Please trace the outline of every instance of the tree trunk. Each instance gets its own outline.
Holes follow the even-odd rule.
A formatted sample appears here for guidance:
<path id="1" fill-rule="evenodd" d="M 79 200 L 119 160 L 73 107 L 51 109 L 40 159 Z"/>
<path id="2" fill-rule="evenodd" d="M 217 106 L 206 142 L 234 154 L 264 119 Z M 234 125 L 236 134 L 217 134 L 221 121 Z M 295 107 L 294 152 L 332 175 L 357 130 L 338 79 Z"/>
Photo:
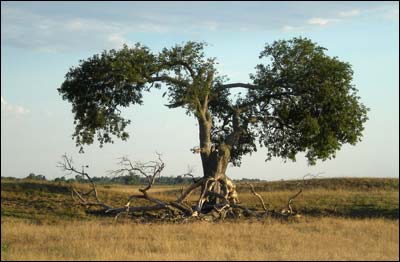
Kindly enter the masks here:
<path id="1" fill-rule="evenodd" d="M 216 149 L 211 142 L 211 133 L 212 121 L 209 112 L 205 112 L 198 118 L 199 124 L 199 129 L 200 151 L 202 162 L 204 182 L 201 188 L 201 192 L 198 203 L 195 209 L 196 209 L 197 213 L 203 212 L 202 208 L 204 204 L 210 206 L 214 206 L 220 202 L 223 201 L 235 204 L 238 202 L 238 198 L 236 190 L 236 187 L 231 179 L 226 176 L 226 170 L 230 160 L 230 152 L 231 148 L 229 144 L 221 143 Z M 209 192 L 215 193 L 213 195 Z"/>
<path id="2" fill-rule="evenodd" d="M 236 190 L 236 186 L 230 178 L 226 176 L 226 172 L 230 159 L 230 146 L 223 143 L 216 148 L 212 147 L 210 142 L 201 139 L 208 138 L 207 133 L 210 135 L 208 127 L 211 128 L 211 125 L 200 125 L 200 135 L 201 155 L 203 170 L 204 183 L 201 188 L 201 193 L 197 207 L 197 212 L 205 212 L 202 209 L 203 206 L 214 206 L 222 201 L 227 201 L 234 204 L 238 203 L 238 196 Z M 215 195 L 206 195 L 210 191 L 216 193 Z M 226 199 L 222 199 L 216 196 L 222 196 Z"/>
<path id="3" fill-rule="evenodd" d="M 236 187 L 232 180 L 226 175 L 226 171 L 230 160 L 230 147 L 223 143 L 219 147 L 211 152 L 210 156 L 208 159 L 208 177 L 215 179 L 215 184 L 212 190 L 216 193 L 221 194 L 226 197 L 229 202 L 236 203 L 238 200 L 237 196 Z M 210 198 L 210 204 L 214 204 L 218 202 L 219 198 Z"/>
<path id="4" fill-rule="evenodd" d="M 230 147 L 224 143 L 223 143 L 216 148 L 212 146 L 211 139 L 211 119 L 203 118 L 199 118 L 199 129 L 200 151 L 202 161 L 203 171 L 203 176 L 206 178 L 213 178 L 217 179 L 217 176 L 225 174 L 230 158 Z"/>

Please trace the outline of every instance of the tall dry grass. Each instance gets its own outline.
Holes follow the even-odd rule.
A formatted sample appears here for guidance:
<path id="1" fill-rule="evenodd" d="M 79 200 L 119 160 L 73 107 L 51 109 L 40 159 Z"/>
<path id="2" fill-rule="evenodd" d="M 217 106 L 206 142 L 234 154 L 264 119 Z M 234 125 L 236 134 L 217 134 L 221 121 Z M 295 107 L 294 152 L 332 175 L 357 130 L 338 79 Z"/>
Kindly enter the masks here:
<path id="1" fill-rule="evenodd" d="M 399 220 L 372 219 L 314 218 L 300 221 L 296 223 L 282 223 L 278 221 L 269 220 L 265 222 L 209 223 L 203 222 L 187 224 L 133 224 L 129 221 L 113 224 L 107 221 L 95 222 L 65 222 L 54 225 L 38 225 L 18 220 L 3 220 L 1 230 L 2 260 L 399 260 L 399 224 Z"/>

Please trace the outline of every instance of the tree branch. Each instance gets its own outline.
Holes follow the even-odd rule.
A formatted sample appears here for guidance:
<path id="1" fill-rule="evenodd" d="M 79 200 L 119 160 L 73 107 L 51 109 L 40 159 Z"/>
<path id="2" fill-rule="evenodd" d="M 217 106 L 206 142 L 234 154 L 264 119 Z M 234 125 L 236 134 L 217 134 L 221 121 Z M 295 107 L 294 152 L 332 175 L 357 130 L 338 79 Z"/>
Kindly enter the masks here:
<path id="1" fill-rule="evenodd" d="M 300 195 L 303 191 L 304 187 L 306 183 L 306 177 L 311 176 L 309 177 L 315 178 L 321 176 L 319 175 L 324 173 L 319 173 L 315 175 L 311 174 L 308 174 L 304 175 L 301 184 L 299 181 L 299 185 L 301 185 L 301 186 L 298 192 L 292 196 L 288 198 L 287 209 L 283 209 L 281 212 L 281 214 L 286 216 L 291 215 L 295 215 L 296 213 L 296 212 L 291 205 L 294 199 Z"/>
<path id="2" fill-rule="evenodd" d="M 167 75 L 163 75 L 161 76 L 157 76 L 148 78 L 148 81 L 151 82 L 156 82 L 158 81 L 163 82 L 167 82 L 167 83 L 176 85 L 188 87 L 190 84 L 190 83 L 181 79 L 178 79 L 171 77 Z"/>
<path id="3" fill-rule="evenodd" d="M 180 60 L 178 62 L 177 60 L 174 64 L 180 65 L 184 66 L 187 71 L 188 71 L 194 81 L 195 77 L 196 79 L 196 75 L 194 71 L 190 66 L 189 64 L 184 61 Z"/>
<path id="4" fill-rule="evenodd" d="M 259 90 L 262 88 L 256 85 L 245 83 L 233 83 L 231 84 L 227 84 L 218 86 L 218 88 L 222 89 L 237 88 L 246 88 L 252 90 Z"/>
<path id="5" fill-rule="evenodd" d="M 73 166 L 73 163 L 72 158 L 67 158 L 69 157 L 65 154 L 62 156 L 63 162 L 59 162 L 59 166 L 63 171 L 67 171 L 71 172 L 68 174 L 76 173 L 86 177 L 90 182 L 92 187 L 93 188 L 89 191 L 85 193 L 80 192 L 74 188 L 72 186 L 71 188 L 71 192 L 73 198 L 75 193 L 76 196 L 77 195 L 80 201 L 79 201 L 82 205 L 89 206 L 101 206 L 107 209 L 111 208 L 110 206 L 99 200 L 96 186 L 91 177 L 86 173 L 82 171 L 82 172 L 77 171 Z M 96 201 L 96 202 L 89 201 L 90 193 L 94 192 L 94 197 Z M 86 198 L 82 196 L 87 196 L 87 198 Z"/>
<path id="6" fill-rule="evenodd" d="M 264 201 L 261 195 L 256 192 L 253 185 L 249 183 L 246 182 L 246 184 L 250 186 L 252 192 L 260 201 L 265 212 L 268 212 L 268 210 L 265 205 Z"/>
<path id="7" fill-rule="evenodd" d="M 177 200 L 177 201 L 175 202 L 180 203 L 188 197 L 192 192 L 192 191 L 198 187 L 199 187 L 203 184 L 204 178 L 201 178 L 200 180 L 193 184 L 183 191 L 181 195 Z"/>
<path id="8" fill-rule="evenodd" d="M 288 91 L 288 92 L 275 93 L 271 94 L 266 94 L 255 98 L 251 100 L 248 100 L 242 103 L 236 105 L 236 107 L 242 110 L 243 110 L 250 106 L 259 104 L 260 103 L 267 100 L 268 101 L 271 99 L 278 99 L 282 97 L 286 97 L 291 95 L 295 95 L 295 93 L 293 92 Z"/>

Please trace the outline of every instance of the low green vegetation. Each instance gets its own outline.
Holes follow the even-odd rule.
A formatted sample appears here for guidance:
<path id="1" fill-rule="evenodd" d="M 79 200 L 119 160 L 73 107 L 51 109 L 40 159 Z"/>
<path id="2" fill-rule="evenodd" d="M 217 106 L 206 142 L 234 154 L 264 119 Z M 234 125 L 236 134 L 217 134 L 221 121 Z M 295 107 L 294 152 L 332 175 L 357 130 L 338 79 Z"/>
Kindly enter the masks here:
<path id="1" fill-rule="evenodd" d="M 379 178 L 336 178 L 332 179 L 315 179 L 309 180 L 304 185 L 302 194 L 293 202 L 293 206 L 297 209 L 300 214 L 307 216 L 371 217 L 380 217 L 394 219 L 399 219 L 399 179 Z M 71 183 L 61 182 L 53 182 L 42 180 L 16 179 L 3 179 L 1 181 L 1 214 L 2 220 L 9 218 L 16 218 L 29 220 L 38 223 L 50 223 L 62 220 L 87 220 L 100 219 L 94 210 L 87 210 L 72 199 L 70 191 Z M 279 210 L 285 206 L 289 197 L 298 192 L 301 181 L 275 181 L 273 182 L 261 182 L 253 183 L 256 191 L 263 196 L 270 209 Z M 99 185 L 98 189 L 101 200 L 115 206 L 123 206 L 130 195 L 137 193 L 139 186 L 111 185 Z M 175 199 L 180 193 L 182 188 L 188 185 L 157 185 L 148 192 L 162 199 Z M 248 184 L 238 182 L 239 200 L 248 206 L 255 208 L 261 208 L 259 201 L 251 194 Z M 145 200 L 134 200 L 131 205 L 139 205 L 148 204 Z M 75 182 L 73 186 L 90 189 L 88 184 L 80 184 Z M 199 195 L 195 191 L 188 201 L 196 201 Z"/>
<path id="2" fill-rule="evenodd" d="M 8 246 L 7 244 L 2 242 L 1 245 L 1 261 L 5 261 L 7 260 Z"/>

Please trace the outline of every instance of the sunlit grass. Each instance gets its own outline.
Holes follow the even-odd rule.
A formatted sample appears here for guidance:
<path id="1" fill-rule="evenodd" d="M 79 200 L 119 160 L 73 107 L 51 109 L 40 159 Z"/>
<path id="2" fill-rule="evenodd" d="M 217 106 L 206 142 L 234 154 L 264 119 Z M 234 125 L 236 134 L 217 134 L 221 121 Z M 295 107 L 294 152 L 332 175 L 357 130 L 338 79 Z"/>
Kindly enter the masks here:
<path id="1" fill-rule="evenodd" d="M 398 232 L 399 228 L 398 220 L 373 219 L 315 218 L 309 218 L 295 223 L 281 223 L 277 221 L 268 220 L 263 222 L 213 223 L 202 222 L 186 224 L 134 224 L 127 220 L 122 220 L 117 223 L 106 221 L 66 222 L 55 225 L 39 225 L 21 221 L 9 220 L 2 222 L 1 236 L 2 246 L 7 246 L 7 252 L 2 253 L 2 259 L 11 260 L 399 260 L 398 246 L 399 242 Z"/>
<path id="2" fill-rule="evenodd" d="M 331 181 L 316 180 L 314 185 L 305 187 L 301 195 L 296 198 L 293 205 L 303 216 L 295 220 L 283 221 L 268 219 L 264 221 L 246 220 L 232 220 L 216 223 L 199 222 L 186 224 L 163 223 L 139 224 L 124 214 L 115 223 L 113 217 L 101 217 L 87 211 L 71 199 L 69 184 L 40 181 L 14 180 L 1 180 L 1 223 L 1 260 L 398 260 L 399 202 L 398 179 L 346 179 Z M 254 183 L 256 189 L 271 209 L 279 210 L 286 206 L 288 198 L 298 191 L 297 181 Z M 100 199 L 115 206 L 123 206 L 130 195 L 138 193 L 139 186 L 109 185 L 98 185 Z M 163 186 L 155 185 L 150 191 L 151 195 L 166 200 L 173 200 L 181 194 L 181 186 Z M 239 198 L 242 204 L 261 209 L 261 205 L 245 184 L 238 184 Z M 130 204 L 134 206 L 150 204 L 144 200 L 135 200 Z M 189 199 L 193 204 L 198 198 L 199 192 L 194 192 Z M 75 185 L 83 189 L 90 189 L 88 184 Z"/>

